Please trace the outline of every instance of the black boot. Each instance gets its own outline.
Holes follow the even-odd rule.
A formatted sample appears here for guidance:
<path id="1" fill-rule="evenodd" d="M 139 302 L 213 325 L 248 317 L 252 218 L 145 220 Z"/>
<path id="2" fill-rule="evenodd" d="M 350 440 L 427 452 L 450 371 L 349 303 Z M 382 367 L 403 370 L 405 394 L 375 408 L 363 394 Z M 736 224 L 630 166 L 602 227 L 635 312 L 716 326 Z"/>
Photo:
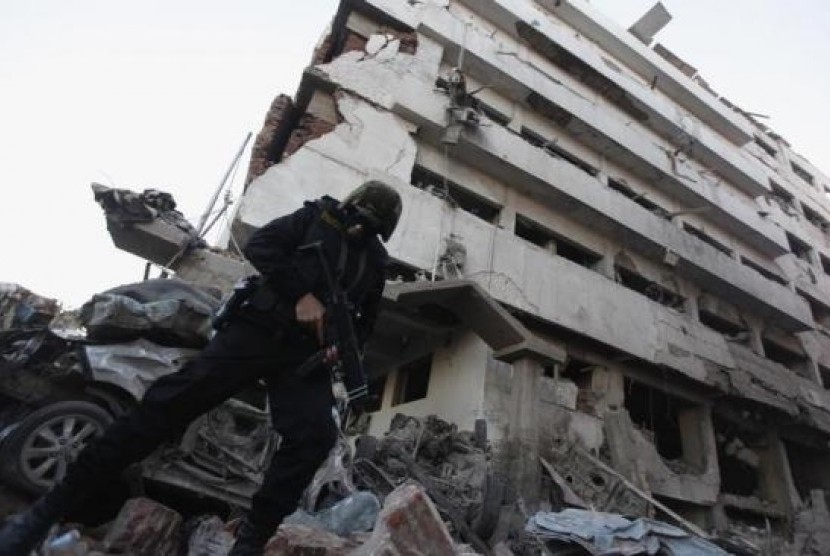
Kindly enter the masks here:
<path id="1" fill-rule="evenodd" d="M 43 541 L 52 525 L 56 523 L 65 512 L 67 506 L 65 493 L 52 491 L 38 500 L 25 512 L 11 516 L 5 520 L 0 530 L 0 554 L 7 556 L 28 556 Z"/>
<path id="2" fill-rule="evenodd" d="M 268 541 L 275 532 L 282 518 L 275 519 L 263 518 L 263 516 L 254 516 L 249 512 L 242 520 L 237 529 L 236 534 L 236 540 L 228 556 L 262 556 L 264 548 Z"/>

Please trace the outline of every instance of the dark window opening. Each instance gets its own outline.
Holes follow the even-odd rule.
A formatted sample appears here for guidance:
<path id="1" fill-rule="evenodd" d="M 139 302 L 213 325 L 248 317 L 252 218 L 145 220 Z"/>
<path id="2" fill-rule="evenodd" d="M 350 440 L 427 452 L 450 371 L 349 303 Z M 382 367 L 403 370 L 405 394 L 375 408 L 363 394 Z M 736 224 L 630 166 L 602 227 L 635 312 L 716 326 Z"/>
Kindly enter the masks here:
<path id="1" fill-rule="evenodd" d="M 830 328 L 830 308 L 822 304 L 817 302 L 811 298 L 805 297 L 810 307 L 813 316 L 813 320 L 819 325 L 826 328 Z"/>
<path id="2" fill-rule="evenodd" d="M 733 250 L 700 229 L 693 226 L 688 223 L 684 222 L 683 227 L 684 231 L 694 236 L 730 257 L 733 257 Z"/>
<path id="3" fill-rule="evenodd" d="M 824 273 L 830 275 L 830 259 L 824 255 L 820 253 L 819 256 L 820 262 Z"/>
<path id="4" fill-rule="evenodd" d="M 560 369 L 560 377 L 565 378 L 572 381 L 576 384 L 580 391 L 584 389 L 590 390 L 592 381 L 592 371 L 596 366 L 583 360 L 569 356 L 565 365 Z"/>
<path id="5" fill-rule="evenodd" d="M 775 158 L 777 154 L 777 150 L 770 145 L 759 138 L 760 137 L 754 136 L 754 142 L 771 157 Z"/>
<path id="6" fill-rule="evenodd" d="M 460 101 L 463 105 L 468 106 L 480 112 L 496 123 L 502 126 L 507 126 L 510 121 L 509 117 L 503 113 L 469 93 L 465 93 Z M 445 78 L 439 77 L 435 82 L 436 87 L 449 93 L 449 83 Z"/>
<path id="7" fill-rule="evenodd" d="M 825 219 L 818 213 L 805 204 L 802 204 L 804 215 L 807 221 L 822 232 L 826 232 L 830 223 Z"/>
<path id="8" fill-rule="evenodd" d="M 802 167 L 794 162 L 791 161 L 791 166 L 792 170 L 797 176 L 810 185 L 814 185 L 814 177 L 807 171 Z"/>
<path id="9" fill-rule="evenodd" d="M 761 485 L 760 481 L 759 470 L 761 463 L 760 458 L 754 448 L 760 444 L 760 439 L 740 429 L 735 425 L 713 416 L 713 423 L 717 448 L 717 454 L 721 478 L 721 492 L 742 496 L 760 496 Z"/>
<path id="10" fill-rule="evenodd" d="M 786 231 L 786 237 L 787 237 L 791 252 L 798 258 L 806 262 L 811 263 L 810 253 L 811 249 L 809 245 Z"/>
<path id="11" fill-rule="evenodd" d="M 704 310 L 699 310 L 699 319 L 702 324 L 724 335 L 727 339 L 742 343 L 749 343 L 750 333 L 747 327 L 737 324 L 718 315 Z"/>
<path id="12" fill-rule="evenodd" d="M 772 340 L 767 337 L 762 337 L 762 344 L 766 358 L 777 363 L 806 378 L 810 378 L 809 367 L 810 360 L 803 353 L 797 352 L 790 348 Z"/>
<path id="13" fill-rule="evenodd" d="M 368 381 L 368 398 L 364 406 L 365 411 L 369 413 L 379 411 L 382 407 L 383 397 L 387 381 L 388 375 L 385 374 L 381 376 Z"/>
<path id="14" fill-rule="evenodd" d="M 677 460 L 683 457 L 681 430 L 679 422 L 679 411 L 683 406 L 680 401 L 658 390 L 649 387 L 641 383 L 625 378 L 624 384 L 625 390 L 625 397 L 624 404 L 633 423 L 639 427 L 655 446 L 658 452 L 665 460 Z"/>
<path id="15" fill-rule="evenodd" d="M 797 216 L 797 211 L 795 197 L 785 189 L 774 181 L 770 180 L 771 192 L 769 195 L 769 200 L 776 203 L 783 212 L 792 216 Z"/>
<path id="16" fill-rule="evenodd" d="M 670 212 L 647 198 L 648 192 L 637 193 L 624 182 L 609 178 L 607 183 L 611 189 L 621 194 L 651 212 L 667 220 L 671 219 Z"/>
<path id="17" fill-rule="evenodd" d="M 770 280 L 785 286 L 788 284 L 786 279 L 778 274 L 755 262 L 741 255 L 740 261 L 746 266 L 752 269 L 760 274 L 764 277 Z"/>
<path id="18" fill-rule="evenodd" d="M 830 368 L 819 364 L 818 366 L 820 378 L 822 386 L 826 389 L 830 389 Z"/>
<path id="19" fill-rule="evenodd" d="M 595 167 L 589 164 L 577 156 L 564 149 L 556 144 L 556 140 L 548 140 L 541 135 L 523 126 L 520 133 L 521 137 L 534 146 L 541 148 L 550 155 L 565 160 L 591 176 L 596 176 L 599 172 Z"/>
<path id="20" fill-rule="evenodd" d="M 517 215 L 515 227 L 515 235 L 538 246 L 555 251 L 555 234 L 536 223 L 520 215 Z"/>
<path id="21" fill-rule="evenodd" d="M 669 289 L 631 270 L 616 264 L 615 269 L 619 283 L 625 287 L 641 294 L 662 305 L 683 312 L 685 299 L 683 297 Z"/>
<path id="22" fill-rule="evenodd" d="M 398 369 L 393 406 L 426 398 L 427 396 L 432 364 L 432 353 L 424 357 L 407 364 Z"/>
<path id="23" fill-rule="evenodd" d="M 442 176 L 423 167 L 417 165 L 412 169 L 411 184 L 420 189 L 425 190 L 441 198 L 445 198 L 454 205 L 490 223 L 496 223 L 500 212 L 500 207 L 458 184 L 446 179 Z"/>
<path id="24" fill-rule="evenodd" d="M 556 238 L 555 248 L 556 246 L 556 255 L 587 268 L 592 269 L 602 260 L 602 257 L 560 236 Z"/>
<path id="25" fill-rule="evenodd" d="M 830 467 L 830 452 L 826 449 L 819 449 L 815 446 L 810 447 L 785 440 L 784 444 L 788 458 L 795 487 L 799 495 L 805 500 L 809 500 L 811 496 L 811 491 L 820 489 L 825 491 L 825 497 L 830 497 L 830 476 L 827 472 Z"/>

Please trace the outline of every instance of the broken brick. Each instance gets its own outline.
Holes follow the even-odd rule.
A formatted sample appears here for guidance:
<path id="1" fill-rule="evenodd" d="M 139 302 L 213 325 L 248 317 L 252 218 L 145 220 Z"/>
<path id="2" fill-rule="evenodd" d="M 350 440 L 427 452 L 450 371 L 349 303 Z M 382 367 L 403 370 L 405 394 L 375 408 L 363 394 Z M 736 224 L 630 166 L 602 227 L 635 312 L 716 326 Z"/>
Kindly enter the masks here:
<path id="1" fill-rule="evenodd" d="M 381 554 L 405 556 L 427 554 L 434 556 L 451 556 L 456 554 L 453 541 L 435 506 L 422 486 L 414 482 L 408 482 L 398 487 L 387 496 L 384 506 L 379 515 L 371 538 L 353 554 L 364 555 Z"/>
<path id="2" fill-rule="evenodd" d="M 303 525 L 284 524 L 278 529 L 277 533 L 269 542 L 265 549 L 264 556 L 343 556 L 350 553 L 356 547 L 356 543 L 327 531 Z"/>
<path id="3" fill-rule="evenodd" d="M 108 531 L 103 542 L 108 551 L 120 551 L 139 556 L 171 556 L 176 555 L 182 518 L 176 511 L 147 498 L 133 498 L 126 502 Z"/>
<path id="4" fill-rule="evenodd" d="M 318 138 L 332 131 L 335 125 L 312 114 L 306 113 L 301 118 L 298 126 L 292 132 L 283 153 L 284 158 L 289 156 L 301 148 L 306 143 L 311 140 Z"/>
<path id="5" fill-rule="evenodd" d="M 287 95 L 279 95 L 273 101 L 266 116 L 262 129 L 257 136 L 252 149 L 246 184 L 263 174 L 273 163 L 271 152 L 275 137 L 285 120 L 290 117 L 294 107 L 291 97 Z"/>

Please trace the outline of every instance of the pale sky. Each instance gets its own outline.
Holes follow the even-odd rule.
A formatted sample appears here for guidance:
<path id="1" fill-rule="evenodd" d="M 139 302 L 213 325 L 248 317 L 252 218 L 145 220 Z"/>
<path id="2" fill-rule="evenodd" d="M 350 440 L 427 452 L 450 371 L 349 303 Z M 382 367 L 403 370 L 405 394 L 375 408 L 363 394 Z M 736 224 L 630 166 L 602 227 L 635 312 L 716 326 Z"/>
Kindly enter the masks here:
<path id="1" fill-rule="evenodd" d="M 95 181 L 135 190 L 151 187 L 172 192 L 184 214 L 195 222 L 248 131 L 258 132 L 271 99 L 278 93 L 294 94 L 313 48 L 337 8 L 337 0 L 237 0 L 233 2 L 213 0 L 0 0 L 0 239 L 0 281 L 15 282 L 76 307 L 95 292 L 141 278 L 144 262 L 113 247 L 100 208 L 94 203 L 88 183 Z M 663 0 L 674 19 L 657 39 L 702 72 L 712 86 L 744 109 L 772 116 L 769 124 L 821 168 L 830 168 L 825 140 L 830 118 L 825 102 L 830 86 L 830 5 L 824 0 Z M 592 4 L 626 28 L 651 6 L 652 0 L 593 0 Z M 236 178 L 237 189 L 247 167 L 247 156 Z"/>

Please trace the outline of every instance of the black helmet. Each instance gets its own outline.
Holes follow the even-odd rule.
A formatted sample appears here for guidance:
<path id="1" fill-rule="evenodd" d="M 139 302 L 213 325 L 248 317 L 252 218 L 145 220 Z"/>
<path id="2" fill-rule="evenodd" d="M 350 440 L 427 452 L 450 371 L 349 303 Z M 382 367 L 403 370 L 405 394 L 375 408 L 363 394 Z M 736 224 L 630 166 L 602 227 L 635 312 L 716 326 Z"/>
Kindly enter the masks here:
<path id="1" fill-rule="evenodd" d="M 402 201 L 398 192 L 391 187 L 379 181 L 371 180 L 358 187 L 347 196 L 343 202 L 343 206 L 351 206 L 355 208 L 367 219 L 380 235 L 384 242 L 388 241 L 397 226 L 402 210 Z"/>

